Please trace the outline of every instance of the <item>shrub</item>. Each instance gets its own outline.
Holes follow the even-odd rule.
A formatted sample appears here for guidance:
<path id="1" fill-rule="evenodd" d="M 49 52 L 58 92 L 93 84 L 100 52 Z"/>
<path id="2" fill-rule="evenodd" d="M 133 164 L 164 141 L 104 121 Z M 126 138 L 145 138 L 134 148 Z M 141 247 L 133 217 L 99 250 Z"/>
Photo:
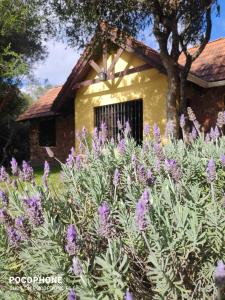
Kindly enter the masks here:
<path id="1" fill-rule="evenodd" d="M 43 178 L 44 186 L 35 186 L 29 166 L 18 172 L 21 179 L 15 177 L 18 185 L 23 187 L 16 189 L 10 188 L 9 178 L 1 168 L 0 176 L 6 184 L 8 192 L 0 194 L 3 200 L 0 215 L 0 238 L 0 283 L 1 287 L 0 298 L 3 294 L 6 299 L 26 299 L 27 295 L 36 299 L 75 299 L 75 294 L 80 299 L 152 299 L 205 299 L 222 297 L 225 277 L 225 246 L 224 242 L 225 222 L 224 184 L 225 176 L 225 140 L 223 136 L 204 139 L 202 134 L 193 137 L 188 144 L 172 138 L 172 131 L 169 130 L 168 142 L 162 146 L 159 129 L 155 125 L 152 138 L 149 134 L 149 127 L 145 126 L 145 137 L 142 147 L 129 137 L 129 127 L 118 135 L 118 142 L 106 140 L 106 129 L 103 125 L 100 132 L 95 130 L 90 146 L 86 140 L 86 129 L 80 136 L 80 154 L 74 155 L 73 149 L 66 163 L 62 165 L 62 178 L 64 182 L 64 189 L 54 194 L 48 190 L 48 169 L 46 165 Z M 18 291 L 13 292 L 8 280 L 10 276 L 42 277 L 47 276 L 62 276 L 63 280 L 62 290 L 50 285 L 45 289 L 39 285 L 31 285 L 33 289 L 22 284 L 16 285 Z M 29 169 L 29 176 L 25 176 L 25 171 Z"/>

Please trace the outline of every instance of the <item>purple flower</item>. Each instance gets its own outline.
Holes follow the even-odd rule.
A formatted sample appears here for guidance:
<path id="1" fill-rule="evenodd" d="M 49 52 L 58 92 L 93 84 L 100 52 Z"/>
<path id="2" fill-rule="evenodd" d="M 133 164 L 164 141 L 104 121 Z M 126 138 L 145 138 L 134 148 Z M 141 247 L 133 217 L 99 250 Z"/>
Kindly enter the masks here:
<path id="1" fill-rule="evenodd" d="M 130 125 L 128 121 L 126 121 L 125 124 L 124 135 L 127 136 L 130 134 L 131 130 L 131 129 Z"/>
<path id="2" fill-rule="evenodd" d="M 11 226 L 13 223 L 11 216 L 10 216 L 5 208 L 1 209 L 0 210 L 0 224 L 6 224 L 7 226 Z"/>
<path id="3" fill-rule="evenodd" d="M 75 275 L 79 276 L 82 272 L 82 267 L 80 262 L 78 258 L 74 256 L 72 260 L 72 270 Z"/>
<path id="4" fill-rule="evenodd" d="M 214 141 L 215 141 L 219 138 L 220 134 L 217 125 L 214 129 L 212 128 L 211 127 L 210 134 L 210 138 Z"/>
<path id="5" fill-rule="evenodd" d="M 0 189 L 0 198 L 2 202 L 2 206 L 5 207 L 7 207 L 9 202 L 7 195 L 4 191 Z"/>
<path id="6" fill-rule="evenodd" d="M 76 300 L 76 295 L 74 289 L 70 289 L 68 297 L 68 300 Z"/>
<path id="7" fill-rule="evenodd" d="M 131 294 L 128 290 L 125 295 L 125 300 L 133 300 L 133 299 L 132 292 Z"/>
<path id="8" fill-rule="evenodd" d="M 74 158 L 75 154 L 75 152 L 74 147 L 72 147 L 68 156 L 67 161 L 66 159 L 66 164 L 69 168 L 73 168 L 75 160 Z"/>
<path id="9" fill-rule="evenodd" d="M 105 202 L 104 202 L 99 206 L 98 210 L 99 218 L 99 222 L 100 226 L 99 231 L 100 235 L 108 237 L 110 233 L 111 222 L 110 224 L 110 210 L 109 205 Z"/>
<path id="10" fill-rule="evenodd" d="M 220 158 L 221 159 L 221 163 L 223 168 L 225 167 L 225 154 L 222 154 Z"/>
<path id="11" fill-rule="evenodd" d="M 207 166 L 207 178 L 209 183 L 211 183 L 215 180 L 216 176 L 216 168 L 215 163 L 213 159 L 210 159 Z"/>
<path id="12" fill-rule="evenodd" d="M 221 261 L 218 261 L 217 267 L 215 269 L 214 277 L 216 286 L 221 289 L 222 288 L 224 287 L 225 283 L 225 266 L 223 262 L 223 261 L 219 260 Z"/>
<path id="13" fill-rule="evenodd" d="M 22 164 L 22 172 L 21 174 L 22 178 L 20 178 L 24 181 L 32 182 L 34 178 L 33 173 L 33 168 L 25 161 L 23 161 Z"/>
<path id="14" fill-rule="evenodd" d="M 158 143 L 154 143 L 153 145 L 153 149 L 157 157 L 160 161 L 164 161 L 165 159 L 165 157 L 162 146 Z"/>
<path id="15" fill-rule="evenodd" d="M 141 183 L 146 184 L 147 177 L 146 176 L 145 167 L 142 165 L 138 166 L 137 174 L 138 178 L 138 179 Z"/>
<path id="16" fill-rule="evenodd" d="M 81 156 L 79 155 L 76 156 L 75 164 L 77 169 L 80 169 L 81 167 L 82 159 L 81 161 Z"/>
<path id="17" fill-rule="evenodd" d="M 3 181 L 1 182 L 5 182 L 9 181 L 9 176 L 7 172 L 6 171 L 5 167 L 3 165 L 0 169 L 0 182 Z"/>
<path id="18" fill-rule="evenodd" d="M 150 132 L 150 126 L 147 122 L 144 126 L 144 128 L 143 133 L 144 131 L 144 136 L 148 136 Z"/>
<path id="19" fill-rule="evenodd" d="M 92 140 L 92 149 L 95 157 L 98 157 L 101 151 L 100 145 L 98 140 Z"/>
<path id="20" fill-rule="evenodd" d="M 107 139 L 107 127 L 105 123 L 103 123 L 105 122 L 101 123 L 100 129 L 101 129 L 99 133 L 99 139 L 101 143 L 102 144 L 104 145 Z"/>
<path id="21" fill-rule="evenodd" d="M 194 126 L 192 128 L 191 137 L 194 141 L 197 137 L 197 132 Z"/>
<path id="22" fill-rule="evenodd" d="M 83 127 L 81 133 L 81 135 L 82 139 L 86 139 L 87 135 L 87 131 L 85 127 Z"/>
<path id="23" fill-rule="evenodd" d="M 113 182 L 114 186 L 117 186 L 119 182 L 120 176 L 119 170 L 116 168 L 114 174 Z"/>
<path id="24" fill-rule="evenodd" d="M 138 231 L 143 231 L 147 228 L 147 224 L 145 216 L 149 205 L 149 194 L 147 190 L 145 190 L 138 202 L 136 206 L 135 220 Z"/>
<path id="25" fill-rule="evenodd" d="M 155 123 L 154 122 L 153 128 L 153 132 L 154 138 L 157 143 L 160 143 L 161 141 L 160 129 L 159 128 L 157 124 Z"/>
<path id="26" fill-rule="evenodd" d="M 180 167 L 178 166 L 176 161 L 172 159 L 166 159 L 165 162 L 165 168 L 171 176 L 175 182 L 179 182 L 181 178 L 182 175 Z"/>
<path id="27" fill-rule="evenodd" d="M 126 151 L 126 143 L 125 139 L 121 139 L 119 142 L 117 147 L 120 154 L 123 155 Z"/>
<path id="28" fill-rule="evenodd" d="M 149 168 L 147 171 L 147 184 L 150 185 L 154 183 L 155 179 L 153 174 L 151 170 Z"/>
<path id="29" fill-rule="evenodd" d="M 120 120 L 118 118 L 117 122 L 117 126 L 118 130 L 122 130 L 123 128 L 123 126 Z"/>
<path id="30" fill-rule="evenodd" d="M 18 243 L 20 242 L 21 238 L 13 226 L 8 226 L 6 230 L 7 232 L 8 239 L 8 243 L 11 245 L 9 246 L 16 247 L 14 248 L 18 247 Z"/>
<path id="31" fill-rule="evenodd" d="M 26 208 L 26 212 L 30 222 L 32 224 L 35 226 L 39 226 L 44 223 L 41 201 L 39 197 L 35 196 L 34 196 L 31 198 L 25 199 L 24 202 Z"/>
<path id="32" fill-rule="evenodd" d="M 93 133 L 93 139 L 94 141 L 98 141 L 99 137 L 99 134 L 98 129 L 99 128 L 95 127 Z"/>
<path id="33" fill-rule="evenodd" d="M 183 113 L 180 117 L 180 127 L 183 129 L 185 126 L 186 121 L 185 123 L 185 117 Z"/>
<path id="34" fill-rule="evenodd" d="M 13 175 L 16 176 L 18 175 L 18 170 L 19 172 L 18 167 L 18 165 L 16 159 L 13 157 L 10 163 L 11 163 L 11 170 Z"/>
<path id="35" fill-rule="evenodd" d="M 20 235 L 22 240 L 26 240 L 30 237 L 31 233 L 27 220 L 24 216 L 20 216 L 15 219 L 15 227 L 18 231 Z"/>
<path id="36" fill-rule="evenodd" d="M 50 167 L 47 161 L 45 161 L 44 166 L 44 175 L 47 177 L 49 177 L 50 169 Z"/>
<path id="37" fill-rule="evenodd" d="M 77 232 L 75 226 L 76 225 L 70 224 L 67 229 L 67 235 L 66 240 L 67 242 L 65 248 L 67 252 L 70 256 L 75 255 L 76 251 L 77 244 L 76 246 L 77 240 Z"/>
<path id="38" fill-rule="evenodd" d="M 167 137 L 172 137 L 174 132 L 174 125 L 172 120 L 169 120 L 166 125 L 166 128 L 165 133 Z"/>

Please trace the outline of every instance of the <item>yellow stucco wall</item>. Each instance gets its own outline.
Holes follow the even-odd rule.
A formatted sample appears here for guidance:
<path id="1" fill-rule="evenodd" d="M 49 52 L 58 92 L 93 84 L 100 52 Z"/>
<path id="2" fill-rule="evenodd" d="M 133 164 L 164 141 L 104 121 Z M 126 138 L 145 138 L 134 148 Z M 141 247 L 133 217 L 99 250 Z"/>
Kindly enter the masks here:
<path id="1" fill-rule="evenodd" d="M 143 98 L 143 122 L 152 125 L 155 121 L 159 126 L 163 133 L 166 121 L 166 103 L 167 81 L 166 76 L 162 74 L 156 69 L 147 70 L 132 74 L 127 75 L 121 78 L 117 78 L 113 80 L 101 82 L 87 87 L 80 88 L 77 92 L 75 100 L 75 132 L 80 131 L 84 125 L 90 134 L 92 133 L 94 128 L 94 107 L 132 100 Z M 125 69 L 140 66 L 146 63 L 133 54 L 124 51 L 122 54 L 115 67 L 115 72 L 123 71 Z M 98 77 L 94 70 L 87 75 L 86 79 L 93 79 Z M 112 54 L 108 60 L 108 67 L 113 58 Z M 101 65 L 100 60 L 97 64 Z"/>

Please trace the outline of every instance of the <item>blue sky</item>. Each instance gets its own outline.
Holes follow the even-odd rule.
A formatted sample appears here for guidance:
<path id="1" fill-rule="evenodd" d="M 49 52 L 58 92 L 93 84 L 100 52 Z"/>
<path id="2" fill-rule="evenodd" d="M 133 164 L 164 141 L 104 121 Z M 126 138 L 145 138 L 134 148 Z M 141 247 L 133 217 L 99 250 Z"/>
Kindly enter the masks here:
<path id="1" fill-rule="evenodd" d="M 64 83 L 70 72 L 74 66 L 80 55 L 80 52 L 75 49 L 72 49 L 64 44 L 60 42 L 48 41 L 47 46 L 49 53 L 48 58 L 43 62 L 34 66 L 34 76 L 42 82 L 47 78 L 51 84 L 56 85 L 60 85 Z M 221 10 L 220 17 L 216 17 L 214 12 L 213 21 L 213 25 L 212 29 L 211 40 L 214 40 L 221 37 L 225 37 L 225 0 L 220 0 Z M 143 40 L 152 47 L 157 49 L 157 45 L 155 41 L 153 36 L 145 35 Z"/>

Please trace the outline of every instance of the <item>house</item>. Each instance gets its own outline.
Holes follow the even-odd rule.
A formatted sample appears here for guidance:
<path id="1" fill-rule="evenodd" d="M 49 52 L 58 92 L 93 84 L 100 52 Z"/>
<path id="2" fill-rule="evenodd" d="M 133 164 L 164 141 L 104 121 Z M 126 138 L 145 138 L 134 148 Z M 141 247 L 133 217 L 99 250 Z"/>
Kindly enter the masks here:
<path id="1" fill-rule="evenodd" d="M 47 157 L 44 146 L 52 147 L 55 154 L 60 160 L 64 161 L 75 139 L 75 132 L 80 131 L 84 125 L 89 132 L 93 132 L 94 127 L 99 126 L 102 121 L 107 124 L 109 135 L 112 137 L 116 136 L 118 119 L 123 122 L 129 120 L 132 129 L 132 133 L 136 140 L 142 140 L 143 124 L 147 122 L 151 124 L 155 122 L 164 130 L 166 119 L 166 108 L 167 76 L 158 52 L 131 37 L 119 42 L 117 38 L 118 34 L 117 29 L 112 29 L 109 33 L 107 43 L 95 47 L 96 39 L 92 40 L 83 53 L 63 86 L 51 89 L 18 118 L 18 121 L 30 121 L 30 160 L 34 165 L 42 163 Z M 186 92 L 188 105 L 192 107 L 199 121 L 206 129 L 210 126 L 215 124 L 218 112 L 224 110 L 225 102 L 225 38 L 221 38 L 208 44 L 200 56 L 193 64 L 188 79 L 188 84 Z M 184 63 L 184 58 L 181 54 L 180 65 Z"/>

